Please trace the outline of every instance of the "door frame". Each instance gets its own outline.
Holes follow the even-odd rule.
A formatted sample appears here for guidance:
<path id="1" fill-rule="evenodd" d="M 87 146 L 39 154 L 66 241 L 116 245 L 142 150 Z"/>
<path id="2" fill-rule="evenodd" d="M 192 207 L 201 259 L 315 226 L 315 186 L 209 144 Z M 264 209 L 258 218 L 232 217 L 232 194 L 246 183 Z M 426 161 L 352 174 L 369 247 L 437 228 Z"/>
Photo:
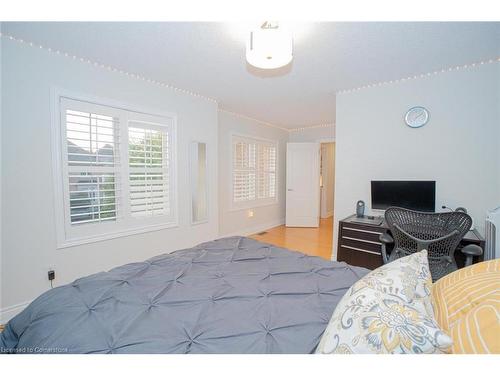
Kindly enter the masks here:
<path id="1" fill-rule="evenodd" d="M 333 170 L 328 172 L 333 174 L 333 181 L 332 192 L 333 194 L 332 199 L 334 202 L 335 190 L 335 142 L 325 142 L 321 141 L 319 147 L 320 147 L 320 176 L 324 176 L 321 173 L 323 171 L 322 167 L 323 159 L 323 145 L 333 145 L 333 155 L 332 162 Z M 323 185 L 320 189 L 320 219 L 323 219 L 322 215 L 323 213 L 323 206 L 328 195 L 325 193 L 324 188 L 325 184 L 323 179 Z M 333 209 L 330 213 L 330 215 L 325 218 L 333 217 Z"/>

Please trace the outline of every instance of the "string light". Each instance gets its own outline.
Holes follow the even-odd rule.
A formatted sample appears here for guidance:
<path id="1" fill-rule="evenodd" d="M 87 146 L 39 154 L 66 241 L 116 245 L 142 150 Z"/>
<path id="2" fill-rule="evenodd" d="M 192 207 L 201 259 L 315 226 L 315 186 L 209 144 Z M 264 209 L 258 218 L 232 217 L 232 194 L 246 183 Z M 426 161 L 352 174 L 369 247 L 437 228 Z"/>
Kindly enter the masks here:
<path id="1" fill-rule="evenodd" d="M 91 65 L 95 67 L 102 68 L 117 73 L 122 74 L 128 77 L 135 79 L 146 81 L 152 84 L 172 89 L 176 91 L 213 102 L 217 104 L 217 100 L 186 90 L 180 89 L 160 81 L 149 79 L 138 74 L 123 71 L 115 67 L 94 61 L 75 55 L 48 47 L 21 39 L 13 36 L 0 33 L 0 37 L 8 40 L 17 42 L 21 44 L 39 49 L 45 50 L 51 53 L 55 53 L 57 55 Z"/>
<path id="2" fill-rule="evenodd" d="M 92 61 L 88 59 L 57 50 L 42 45 L 29 42 L 11 35 L 4 34 L 0 32 L 0 38 L 4 38 L 13 41 L 32 47 L 40 49 L 82 62 L 113 72 L 163 87 L 195 97 L 207 100 L 219 104 L 216 99 L 170 85 L 166 83 L 121 70 L 115 67 L 101 63 Z M 492 59 L 456 66 L 421 74 L 394 80 L 384 81 L 374 83 L 355 88 L 340 90 L 335 94 L 341 94 L 359 91 L 360 90 L 408 81 L 448 72 L 474 68 L 478 66 L 500 62 L 500 56 Z M 229 113 L 238 117 L 248 119 L 263 125 L 289 132 L 301 131 L 310 129 L 319 128 L 333 127 L 335 124 L 323 124 L 313 125 L 296 128 L 286 128 L 244 115 L 219 108 L 219 111 Z"/>
<path id="3" fill-rule="evenodd" d="M 225 109 L 219 108 L 219 112 L 224 112 L 240 118 L 241 118 L 256 122 L 263 125 L 281 130 L 286 131 L 291 131 L 291 129 L 286 128 L 267 122 L 250 117 L 245 115 L 230 111 Z"/>
<path id="4" fill-rule="evenodd" d="M 317 128 L 322 128 L 333 127 L 335 123 L 328 123 L 322 124 L 312 125 L 296 128 L 286 128 L 267 122 L 234 112 L 225 109 L 219 108 L 219 112 L 224 112 L 230 114 L 234 116 L 256 122 L 263 125 L 281 130 L 289 132 L 293 132 L 300 131 Z"/>
<path id="5" fill-rule="evenodd" d="M 355 88 L 349 89 L 340 90 L 335 93 L 340 94 L 353 92 L 369 88 L 403 82 L 420 78 L 424 78 L 443 73 L 468 69 L 477 67 L 479 65 L 491 64 L 493 63 L 500 62 L 500 57 L 497 58 L 475 62 L 468 64 L 445 68 L 431 72 L 421 74 L 394 80 L 387 81 L 383 81 Z"/>
<path id="6" fill-rule="evenodd" d="M 306 130 L 318 128 L 333 128 L 335 124 L 333 123 L 324 123 L 326 124 L 321 124 L 305 126 L 304 127 L 296 128 L 289 129 L 289 132 L 303 131 Z"/>
<path id="7" fill-rule="evenodd" d="M 37 45 L 32 42 L 27 42 L 22 39 L 0 33 L 0 36 L 19 43 L 33 47 L 34 47 L 69 58 L 110 71 L 124 75 L 131 78 L 140 80 L 163 87 L 169 88 L 177 92 L 190 95 L 198 98 L 202 98 L 213 102 L 218 103 L 215 99 L 208 97 L 183 89 L 167 84 L 166 83 L 132 73 L 124 71 L 112 66 L 97 62 L 64 52 L 40 45 Z M 219 108 L 219 111 L 228 113 L 238 117 L 247 119 L 266 126 L 289 132 L 305 130 L 305 129 L 331 126 L 331 124 L 314 125 L 309 127 L 305 127 L 289 129 L 244 115 Z"/>

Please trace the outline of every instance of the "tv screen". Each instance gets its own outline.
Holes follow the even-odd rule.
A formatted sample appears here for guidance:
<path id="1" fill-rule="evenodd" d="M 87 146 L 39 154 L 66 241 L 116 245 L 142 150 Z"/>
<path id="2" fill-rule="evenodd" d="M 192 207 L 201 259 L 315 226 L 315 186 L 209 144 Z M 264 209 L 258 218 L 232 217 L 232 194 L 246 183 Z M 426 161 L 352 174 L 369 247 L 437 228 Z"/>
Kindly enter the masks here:
<path id="1" fill-rule="evenodd" d="M 435 212 L 435 181 L 371 181 L 371 191 L 372 209 L 379 209 L 384 210 L 391 206 L 395 206 L 420 211 Z"/>

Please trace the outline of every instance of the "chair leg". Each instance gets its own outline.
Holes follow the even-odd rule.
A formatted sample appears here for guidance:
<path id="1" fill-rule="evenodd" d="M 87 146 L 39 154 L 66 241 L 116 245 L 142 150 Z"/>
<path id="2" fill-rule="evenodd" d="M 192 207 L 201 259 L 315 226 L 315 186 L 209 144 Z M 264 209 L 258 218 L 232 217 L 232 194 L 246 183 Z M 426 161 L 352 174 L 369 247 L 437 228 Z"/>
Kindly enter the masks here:
<path id="1" fill-rule="evenodd" d="M 465 263 L 465 267 L 467 267 L 471 265 L 472 265 L 473 259 L 474 258 L 470 255 L 467 255 L 466 258 Z"/>
<path id="2" fill-rule="evenodd" d="M 386 245 L 384 244 L 381 245 L 381 249 L 382 259 L 384 264 L 387 264 L 389 261 L 386 250 Z"/>

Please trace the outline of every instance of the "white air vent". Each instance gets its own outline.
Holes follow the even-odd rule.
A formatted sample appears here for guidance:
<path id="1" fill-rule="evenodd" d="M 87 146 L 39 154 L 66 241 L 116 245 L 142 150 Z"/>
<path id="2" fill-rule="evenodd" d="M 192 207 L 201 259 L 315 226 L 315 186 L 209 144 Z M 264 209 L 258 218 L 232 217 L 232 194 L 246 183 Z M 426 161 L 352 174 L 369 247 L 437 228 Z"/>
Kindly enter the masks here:
<path id="1" fill-rule="evenodd" d="M 500 258 L 500 207 L 499 207 L 487 213 L 485 229 L 486 245 L 485 254 L 484 256 L 485 260 L 489 260 L 497 258 Z"/>

